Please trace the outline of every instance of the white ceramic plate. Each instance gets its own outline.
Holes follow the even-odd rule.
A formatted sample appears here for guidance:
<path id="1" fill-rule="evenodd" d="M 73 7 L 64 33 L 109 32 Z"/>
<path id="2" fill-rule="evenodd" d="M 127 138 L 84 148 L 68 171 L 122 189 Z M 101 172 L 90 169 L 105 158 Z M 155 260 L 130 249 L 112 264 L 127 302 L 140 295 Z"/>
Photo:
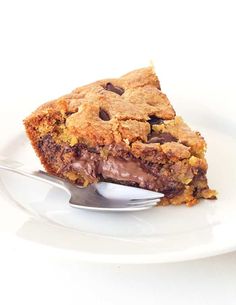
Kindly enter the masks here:
<path id="1" fill-rule="evenodd" d="M 236 249 L 236 204 L 235 200 L 236 184 L 236 165 L 235 161 L 236 153 L 236 127 L 229 119 L 211 111 L 202 111 L 202 106 L 190 110 L 184 105 L 182 111 L 189 124 L 202 132 L 208 143 L 208 150 L 207 157 L 209 165 L 208 177 L 210 186 L 218 190 L 219 196 L 218 201 L 210 201 L 202 200 L 200 204 L 190 208 L 183 206 L 176 206 L 160 207 L 141 212 L 129 213 L 102 213 L 73 209 L 66 202 L 68 198 L 64 192 L 58 189 L 54 189 L 43 183 L 34 182 L 5 173 L 1 173 L 0 196 L 1 200 L 0 211 L 0 233 L 7 232 L 22 243 L 29 241 L 36 243 L 41 247 L 45 247 L 45 251 L 54 251 L 59 255 L 72 256 L 84 260 L 123 263 L 146 263 L 180 261 L 215 255 L 231 251 Z M 29 168 L 38 169 L 40 165 L 24 134 L 20 121 L 13 121 L 7 135 L 2 134 L 0 154 L 19 161 Z M 3 119 L 0 123 L 1 132 L 7 126 Z"/>

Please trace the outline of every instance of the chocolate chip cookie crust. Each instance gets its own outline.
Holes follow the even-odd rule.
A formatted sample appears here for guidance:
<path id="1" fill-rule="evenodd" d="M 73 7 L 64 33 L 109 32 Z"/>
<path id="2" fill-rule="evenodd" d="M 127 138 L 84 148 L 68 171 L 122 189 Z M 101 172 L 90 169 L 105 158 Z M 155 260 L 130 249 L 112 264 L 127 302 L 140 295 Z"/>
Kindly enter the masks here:
<path id="1" fill-rule="evenodd" d="M 117 79 L 106 79 L 76 89 L 71 93 L 43 105 L 24 120 L 26 131 L 32 145 L 45 168 L 49 172 L 84 186 L 102 180 L 137 186 L 143 188 L 162 192 L 166 195 L 162 200 L 162 204 L 180 204 L 193 205 L 201 198 L 212 199 L 216 198 L 216 192 L 209 189 L 206 176 L 207 164 L 204 155 L 206 148 L 206 143 L 200 133 L 191 130 L 181 117 L 177 116 L 167 97 L 161 90 L 159 81 L 152 68 L 149 67 L 133 71 Z"/>

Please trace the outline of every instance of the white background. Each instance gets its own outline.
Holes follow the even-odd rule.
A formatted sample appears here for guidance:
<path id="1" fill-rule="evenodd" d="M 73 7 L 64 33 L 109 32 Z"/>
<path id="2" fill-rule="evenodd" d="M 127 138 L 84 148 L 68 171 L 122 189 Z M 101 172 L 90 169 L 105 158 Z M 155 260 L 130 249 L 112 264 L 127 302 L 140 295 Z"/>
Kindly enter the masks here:
<path id="1" fill-rule="evenodd" d="M 215 106 L 229 113 L 233 119 L 236 113 L 231 113 L 230 105 L 235 102 L 235 82 L 236 60 L 235 33 L 236 27 L 234 1 L 90 1 L 23 1 L 0 1 L 0 102 L 2 115 L 10 115 L 9 124 L 3 132 L 7 133 L 11 128 L 10 120 L 25 116 L 38 105 L 45 101 L 62 95 L 75 87 L 100 78 L 118 76 L 133 69 L 148 65 L 153 60 L 164 90 L 172 100 L 177 99 L 180 91 L 192 103 L 207 96 L 215 99 Z M 24 248 L 8 240 L 0 246 L 0 304 L 158 304 L 236 304 L 236 253 L 191 262 L 157 265 L 141 265 L 137 266 L 92 264 L 56 258 L 35 247 Z"/>

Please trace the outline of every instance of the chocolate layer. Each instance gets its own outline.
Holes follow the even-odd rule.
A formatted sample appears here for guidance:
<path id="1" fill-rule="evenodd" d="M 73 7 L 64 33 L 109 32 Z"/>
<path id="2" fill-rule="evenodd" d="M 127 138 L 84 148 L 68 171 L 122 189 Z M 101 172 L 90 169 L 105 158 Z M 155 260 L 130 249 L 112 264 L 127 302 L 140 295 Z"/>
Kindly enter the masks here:
<path id="1" fill-rule="evenodd" d="M 87 176 L 91 176 L 95 177 L 100 174 L 104 180 L 111 179 L 117 181 L 127 182 L 134 183 L 142 187 L 151 189 L 155 187 L 155 183 L 156 177 L 152 175 L 146 171 L 140 166 L 139 162 L 131 160 L 127 161 L 123 159 L 110 156 L 107 157 L 107 159 L 102 159 L 97 156 L 94 157 L 93 155 L 86 152 L 81 159 L 75 160 L 72 164 L 72 168 L 79 171 L 83 172 Z"/>
<path id="2" fill-rule="evenodd" d="M 106 157 L 102 156 L 103 147 L 90 148 L 82 144 L 79 144 L 72 147 L 65 144 L 58 144 L 53 140 L 51 136 L 47 135 L 42 138 L 38 143 L 38 147 L 53 169 L 61 175 L 67 177 L 66 173 L 71 171 L 76 172 L 86 180 L 93 182 L 100 180 L 113 181 L 126 184 L 133 185 L 152 190 L 157 190 L 164 193 L 166 197 L 171 198 L 182 193 L 186 186 L 175 178 L 178 176 L 176 164 L 168 163 L 164 165 L 145 161 L 134 157 L 131 153 L 124 150 L 123 153 L 121 146 L 113 147 L 109 154 Z M 205 178 L 205 173 L 200 173 L 194 179 L 194 181 Z M 81 183 L 81 181 L 77 181 L 77 183 Z"/>

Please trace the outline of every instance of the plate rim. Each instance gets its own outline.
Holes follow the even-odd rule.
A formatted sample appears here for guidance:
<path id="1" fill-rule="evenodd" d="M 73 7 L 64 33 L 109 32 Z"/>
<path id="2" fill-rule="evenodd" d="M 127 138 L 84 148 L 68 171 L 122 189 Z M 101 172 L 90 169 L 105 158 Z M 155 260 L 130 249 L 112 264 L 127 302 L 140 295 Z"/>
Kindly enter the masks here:
<path id="1" fill-rule="evenodd" d="M 22 242 L 30 243 L 36 245 L 49 251 L 49 250 L 55 252 L 55 251 L 62 256 L 71 257 L 84 261 L 92 262 L 107 263 L 130 264 L 143 264 L 163 263 L 178 262 L 189 261 L 198 259 L 205 258 L 232 252 L 236 250 L 236 240 L 234 244 L 228 245 L 223 244 L 223 245 L 218 244 L 213 247 L 214 244 L 207 244 L 206 247 L 201 248 L 199 251 L 183 253 L 183 251 L 179 254 L 173 250 L 172 254 L 168 253 L 167 257 L 163 257 L 167 253 L 160 253 L 156 252 L 153 254 L 115 254 L 93 253 L 81 250 L 67 249 L 39 243 L 36 241 L 28 240 L 17 236 L 17 238 Z M 11 136 L 1 147 L 0 152 L 7 147 L 12 140 Z M 13 137 L 17 138 L 21 135 L 22 137 L 22 130 L 21 132 L 13 133 Z M 90 233 L 86 233 L 82 231 L 78 232 L 83 235 L 90 235 Z M 49 220 L 48 224 L 52 224 Z M 14 232 L 12 235 L 14 236 Z"/>

